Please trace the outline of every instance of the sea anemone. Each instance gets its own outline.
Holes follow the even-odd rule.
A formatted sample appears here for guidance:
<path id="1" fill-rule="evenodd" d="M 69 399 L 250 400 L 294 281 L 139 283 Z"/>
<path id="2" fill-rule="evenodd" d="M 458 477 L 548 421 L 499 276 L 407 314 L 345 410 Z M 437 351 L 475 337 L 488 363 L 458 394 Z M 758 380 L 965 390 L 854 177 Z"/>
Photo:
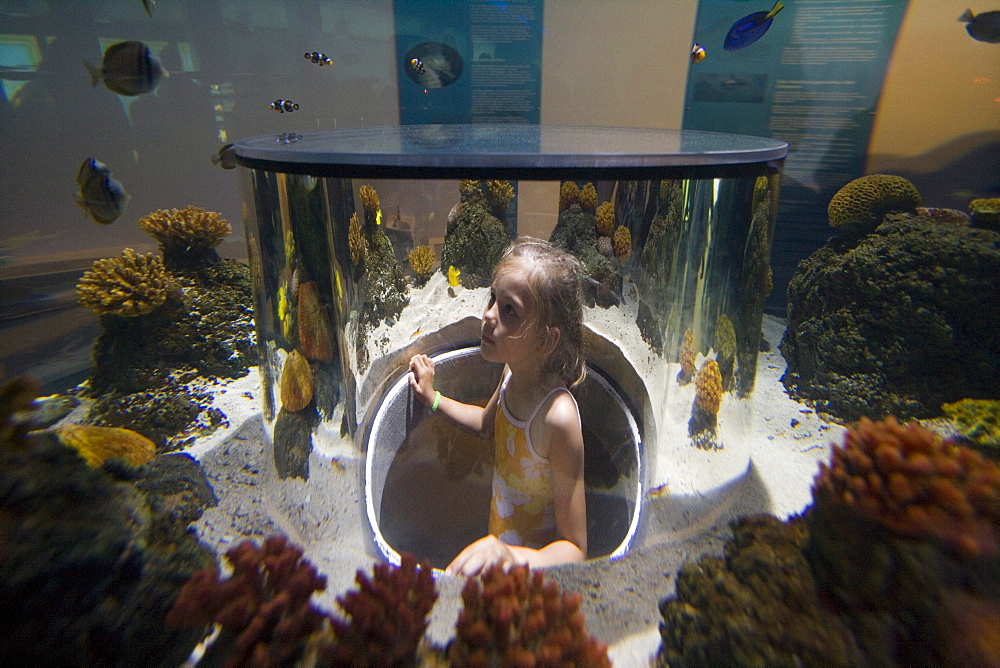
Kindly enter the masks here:
<path id="1" fill-rule="evenodd" d="M 148 314 L 164 303 L 171 292 L 178 289 L 165 267 L 162 259 L 154 254 L 137 254 L 132 248 L 125 248 L 120 258 L 108 258 L 95 261 L 91 269 L 86 271 L 76 287 L 79 303 L 94 310 L 98 315 L 113 315 L 132 317 Z"/>
<path id="2" fill-rule="evenodd" d="M 596 224 L 598 235 L 603 236 L 612 236 L 615 226 L 615 222 L 614 205 L 610 202 L 604 202 L 596 209 Z"/>

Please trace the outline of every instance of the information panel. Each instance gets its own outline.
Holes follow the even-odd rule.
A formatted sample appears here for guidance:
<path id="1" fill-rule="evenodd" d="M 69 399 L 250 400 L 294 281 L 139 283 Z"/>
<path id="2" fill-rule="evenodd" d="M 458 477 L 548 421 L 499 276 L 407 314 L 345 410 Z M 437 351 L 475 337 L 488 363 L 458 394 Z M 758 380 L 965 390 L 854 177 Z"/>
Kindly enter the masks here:
<path id="1" fill-rule="evenodd" d="M 770 310 L 783 310 L 786 285 L 798 262 L 822 245 L 831 234 L 826 215 L 828 200 L 846 182 L 863 175 L 869 141 L 885 72 L 906 6 L 907 0 L 800 0 L 747 2 L 736 0 L 700 0 L 693 40 L 706 50 L 704 59 L 690 65 L 683 128 L 766 136 L 788 142 L 790 149 L 785 165 L 772 257 L 775 287 L 768 303 Z"/>

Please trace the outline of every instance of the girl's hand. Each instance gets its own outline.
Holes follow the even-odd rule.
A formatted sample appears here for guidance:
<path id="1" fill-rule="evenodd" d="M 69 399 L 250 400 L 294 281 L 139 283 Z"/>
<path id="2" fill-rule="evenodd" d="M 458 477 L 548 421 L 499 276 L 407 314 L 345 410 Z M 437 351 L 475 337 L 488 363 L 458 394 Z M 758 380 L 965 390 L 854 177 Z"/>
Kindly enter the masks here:
<path id="1" fill-rule="evenodd" d="M 419 354 L 412 357 L 409 364 L 409 385 L 411 389 L 421 402 L 428 406 L 432 405 L 435 398 L 434 379 L 435 370 L 433 361 L 426 355 Z"/>
<path id="2" fill-rule="evenodd" d="M 484 570 L 496 564 L 501 564 L 506 572 L 512 566 L 524 565 L 528 562 L 519 555 L 516 549 L 502 542 L 495 535 L 487 535 L 466 547 L 448 566 L 445 571 L 447 574 L 471 577 L 478 575 Z"/>

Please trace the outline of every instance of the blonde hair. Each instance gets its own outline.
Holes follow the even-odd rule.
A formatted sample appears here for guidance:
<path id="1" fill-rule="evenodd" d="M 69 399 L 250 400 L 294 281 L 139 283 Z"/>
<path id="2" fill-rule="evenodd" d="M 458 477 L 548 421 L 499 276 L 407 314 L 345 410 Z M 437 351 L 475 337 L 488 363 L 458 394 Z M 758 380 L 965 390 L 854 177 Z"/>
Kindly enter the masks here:
<path id="1" fill-rule="evenodd" d="M 524 272 L 526 287 L 532 301 L 528 327 L 558 327 L 561 333 L 556 348 L 546 359 L 544 371 L 556 374 L 570 388 L 581 382 L 586 376 L 586 366 L 582 352 L 583 322 L 582 265 L 575 256 L 545 241 L 529 237 L 519 237 L 505 251 L 494 271 L 493 280 L 517 266 Z"/>

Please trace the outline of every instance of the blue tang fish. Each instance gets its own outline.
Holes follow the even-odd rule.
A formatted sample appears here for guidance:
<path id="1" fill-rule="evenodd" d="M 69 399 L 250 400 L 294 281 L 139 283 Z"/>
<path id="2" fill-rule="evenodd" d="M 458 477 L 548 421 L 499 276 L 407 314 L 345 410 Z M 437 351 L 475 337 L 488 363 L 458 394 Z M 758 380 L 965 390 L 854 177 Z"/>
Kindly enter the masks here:
<path id="1" fill-rule="evenodd" d="M 96 86 L 98 82 L 103 82 L 106 87 L 113 92 L 125 96 L 135 96 L 153 91 L 157 88 L 162 78 L 169 76 L 158 57 L 152 53 L 146 45 L 137 41 L 125 41 L 111 45 L 105 50 L 100 68 L 84 61 L 91 77 L 91 84 Z"/>
<path id="2" fill-rule="evenodd" d="M 124 190 L 121 183 L 112 177 L 110 169 L 102 162 L 93 158 L 87 158 L 80 165 L 76 179 L 79 189 L 75 199 L 91 219 L 100 224 L 110 224 L 123 213 L 130 197 Z"/>
<path id="3" fill-rule="evenodd" d="M 778 0 L 770 11 L 760 11 L 744 17 L 735 23 L 730 29 L 725 39 L 723 49 L 729 51 L 737 50 L 747 47 L 761 38 L 769 28 L 775 15 L 784 8 L 783 2 Z"/>

